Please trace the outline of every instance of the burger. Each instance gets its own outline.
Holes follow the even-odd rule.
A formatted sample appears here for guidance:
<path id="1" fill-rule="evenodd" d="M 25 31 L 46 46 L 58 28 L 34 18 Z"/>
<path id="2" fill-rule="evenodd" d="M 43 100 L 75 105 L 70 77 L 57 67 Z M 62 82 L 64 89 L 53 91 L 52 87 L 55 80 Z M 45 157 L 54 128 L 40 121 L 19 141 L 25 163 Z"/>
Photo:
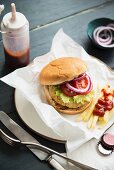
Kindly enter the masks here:
<path id="1" fill-rule="evenodd" d="M 65 57 L 54 60 L 45 66 L 41 71 L 39 75 L 39 81 L 41 85 L 43 85 L 44 92 L 47 100 L 49 104 L 53 106 L 55 109 L 61 113 L 68 114 L 76 114 L 84 111 L 90 105 L 92 100 L 94 96 L 94 94 L 92 82 L 90 76 L 86 73 L 87 69 L 87 66 L 85 62 L 79 58 L 71 57 Z"/>

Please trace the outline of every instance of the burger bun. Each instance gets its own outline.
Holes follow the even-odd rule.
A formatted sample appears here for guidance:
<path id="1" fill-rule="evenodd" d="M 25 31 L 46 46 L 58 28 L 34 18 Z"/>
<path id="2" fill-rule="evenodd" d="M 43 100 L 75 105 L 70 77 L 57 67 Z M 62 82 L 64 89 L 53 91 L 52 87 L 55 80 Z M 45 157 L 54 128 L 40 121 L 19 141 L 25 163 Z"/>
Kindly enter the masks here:
<path id="1" fill-rule="evenodd" d="M 42 70 L 39 76 L 39 80 L 42 85 L 55 85 L 60 84 L 66 81 L 69 81 L 73 79 L 83 73 L 87 70 L 87 67 L 84 61 L 78 58 L 74 57 L 64 57 L 54 60 L 45 66 Z"/>

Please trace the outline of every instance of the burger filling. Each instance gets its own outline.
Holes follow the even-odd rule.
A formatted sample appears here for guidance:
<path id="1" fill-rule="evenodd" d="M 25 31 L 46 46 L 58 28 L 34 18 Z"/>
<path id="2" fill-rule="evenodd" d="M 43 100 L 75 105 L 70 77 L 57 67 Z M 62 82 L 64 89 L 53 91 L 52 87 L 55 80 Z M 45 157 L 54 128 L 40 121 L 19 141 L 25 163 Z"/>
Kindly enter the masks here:
<path id="1" fill-rule="evenodd" d="M 54 101 L 55 101 L 59 104 L 63 106 L 65 106 L 69 108 L 77 108 L 87 104 L 91 102 L 94 95 L 94 91 L 92 89 L 92 83 L 90 77 L 86 74 L 84 72 L 84 74 L 76 78 L 69 82 L 64 83 L 60 85 L 50 85 L 49 87 L 49 91 L 50 95 Z"/>

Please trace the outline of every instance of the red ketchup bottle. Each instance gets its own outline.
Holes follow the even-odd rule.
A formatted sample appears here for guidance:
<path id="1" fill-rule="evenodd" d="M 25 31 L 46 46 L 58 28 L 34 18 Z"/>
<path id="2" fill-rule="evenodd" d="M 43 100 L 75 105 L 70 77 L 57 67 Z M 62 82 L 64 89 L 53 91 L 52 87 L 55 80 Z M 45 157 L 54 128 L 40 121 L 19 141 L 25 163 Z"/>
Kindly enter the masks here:
<path id="1" fill-rule="evenodd" d="M 14 3 L 12 3 L 11 6 L 11 12 L 6 14 L 3 18 L 3 19 L 1 23 L 1 27 L 3 43 L 5 56 L 5 62 L 8 67 L 13 70 L 18 68 L 23 67 L 29 64 L 29 23 L 25 16 L 21 13 L 20 12 L 16 12 L 16 8 Z"/>

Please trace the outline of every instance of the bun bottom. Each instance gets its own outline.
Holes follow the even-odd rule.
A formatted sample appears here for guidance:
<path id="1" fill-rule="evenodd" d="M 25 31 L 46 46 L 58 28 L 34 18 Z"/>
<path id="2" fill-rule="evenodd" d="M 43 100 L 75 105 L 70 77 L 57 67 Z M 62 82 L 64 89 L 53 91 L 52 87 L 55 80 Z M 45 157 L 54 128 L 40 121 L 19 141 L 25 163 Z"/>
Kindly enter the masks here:
<path id="1" fill-rule="evenodd" d="M 44 86 L 44 92 L 47 100 L 49 104 L 53 106 L 55 109 L 61 113 L 72 115 L 73 115 L 83 112 L 84 110 L 88 108 L 91 103 L 92 99 L 90 102 L 86 102 L 84 105 L 79 107 L 75 109 L 76 108 L 69 108 L 65 106 L 63 106 L 55 102 L 51 97 L 48 89 L 47 86 Z"/>

